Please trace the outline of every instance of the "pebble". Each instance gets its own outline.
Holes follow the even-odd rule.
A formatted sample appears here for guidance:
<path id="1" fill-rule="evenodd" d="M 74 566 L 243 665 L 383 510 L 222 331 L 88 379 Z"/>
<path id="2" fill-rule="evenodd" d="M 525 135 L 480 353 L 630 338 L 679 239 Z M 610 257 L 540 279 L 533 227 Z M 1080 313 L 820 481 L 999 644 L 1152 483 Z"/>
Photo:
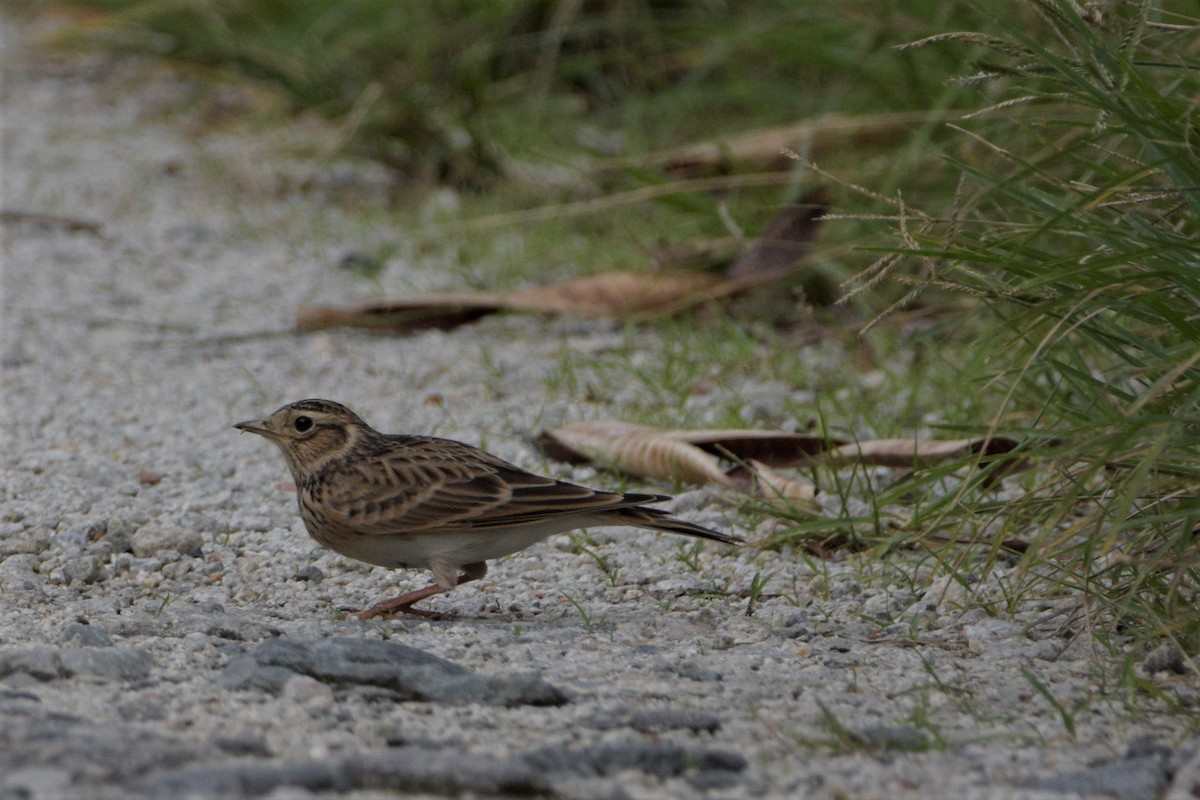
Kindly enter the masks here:
<path id="1" fill-rule="evenodd" d="M 195 556 L 200 555 L 204 542 L 203 536 L 196 531 L 169 523 L 152 523 L 141 527 L 130 537 L 130 546 L 134 555 L 140 558 L 148 558 L 164 551 Z"/>
<path id="2" fill-rule="evenodd" d="M 1188 674 L 1189 667 L 1185 653 L 1176 645 L 1170 642 L 1166 642 L 1149 651 L 1142 660 L 1142 665 L 1146 672 L 1152 674 L 1159 672 L 1172 673 L 1178 675 Z"/>
<path id="3" fill-rule="evenodd" d="M 59 644 L 87 647 L 112 647 L 114 643 L 112 639 L 106 631 L 101 628 L 87 624 L 75 622 L 65 626 L 59 635 L 58 640 Z"/>

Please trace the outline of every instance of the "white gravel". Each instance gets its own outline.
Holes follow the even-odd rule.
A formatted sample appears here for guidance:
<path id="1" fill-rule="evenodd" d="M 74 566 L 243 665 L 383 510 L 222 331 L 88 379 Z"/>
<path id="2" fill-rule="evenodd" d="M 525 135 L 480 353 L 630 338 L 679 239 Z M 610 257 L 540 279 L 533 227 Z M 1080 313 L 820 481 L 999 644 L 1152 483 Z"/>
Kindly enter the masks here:
<path id="1" fill-rule="evenodd" d="M 305 396 L 344 401 L 383 431 L 435 433 L 477 443 L 525 466 L 616 486 L 614 476 L 547 463 L 524 440 L 538 429 L 584 417 L 622 415 L 547 388 L 565 348 L 600 351 L 617 339 L 610 324 L 513 316 L 401 339 L 340 332 L 197 344 L 223 334 L 287 329 L 299 304 L 344 302 L 376 296 L 369 284 L 336 268 L 341 255 L 403 234 L 362 223 L 362 212 L 386 205 L 386 183 L 371 165 L 313 165 L 303 158 L 325 134 L 315 125 L 238 131 L 207 123 L 194 85 L 142 61 L 41 53 L 23 42 L 38 30 L 6 18 L 4 41 L 2 208 L 97 222 L 95 233 L 38 221 L 3 222 L 3 446 L 0 510 L 0 797 L 128 796 L 165 765 L 206 769 L 229 761 L 295 766 L 415 746 L 509 765 L 542 748 L 657 747 L 740 754 L 745 770 L 664 772 L 629 766 L 600 776 L 548 772 L 549 792 L 568 797 L 1058 798 L 1155 796 L 1196 749 L 1184 716 L 1160 713 L 1145 699 L 1113 695 L 1116 661 L 1085 631 L 1035 626 L 1045 608 L 997 618 L 956 604 L 957 585 L 911 567 L 873 568 L 851 561 L 815 565 L 791 553 L 705 549 L 697 572 L 685 566 L 673 538 L 616 530 L 595 531 L 591 547 L 611 561 L 608 575 L 564 536 L 494 564 L 488 579 L 428 604 L 458 613 L 451 621 L 362 622 L 339 619 L 338 610 L 424 584 L 428 575 L 374 570 L 323 551 L 302 531 L 279 453 L 230 425 Z M 391 639 L 493 676 L 533 672 L 571 698 L 558 707 L 397 702 L 293 676 L 281 692 L 228 688 L 219 680 L 230 661 L 279 636 L 314 643 L 333 637 Z M 382 289 L 389 294 L 454 286 L 453 273 L 401 251 L 389 264 Z M 699 710 L 719 720 L 718 730 L 646 732 L 614 720 L 634 711 Z M 748 535 L 747 520 L 714 494 L 684 497 L 681 514 Z M 259 791 L 272 797 L 397 796 L 385 790 L 304 782 Z M 38 725 L 65 725 L 60 750 L 31 748 Z M 746 593 L 758 572 L 772 576 L 754 617 L 745 616 Z M 1195 688 L 1162 673 L 1148 676 L 1187 703 Z M 53 653 L 64 674 L 39 678 L 29 659 Z M 88 662 L 89 649 L 148 653 L 149 673 L 137 656 Z M 653 329 L 636 334 L 650 364 L 660 350 Z M 166 754 L 142 765 L 133 750 L 154 741 Z M 1074 729 L 1034 686 L 1037 681 L 1070 712 Z M 89 761 L 103 739 L 119 767 Z M 192 796 L 222 796 L 195 778 Z M 1095 772 L 1113 765 L 1129 786 Z M 714 405 L 739 387 L 712 387 Z M 636 396 L 636 387 L 614 386 L 613 398 Z"/>

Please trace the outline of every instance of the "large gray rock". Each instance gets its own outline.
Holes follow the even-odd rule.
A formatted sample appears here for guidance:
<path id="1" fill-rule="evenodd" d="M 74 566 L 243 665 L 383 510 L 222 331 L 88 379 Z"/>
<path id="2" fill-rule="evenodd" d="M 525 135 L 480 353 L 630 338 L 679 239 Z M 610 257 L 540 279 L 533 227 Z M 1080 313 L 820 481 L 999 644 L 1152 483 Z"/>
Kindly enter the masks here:
<path id="1" fill-rule="evenodd" d="M 538 770 L 550 773 L 563 773 L 584 777 L 593 777 L 613 775 L 626 770 L 634 770 L 662 778 L 676 777 L 692 771 L 711 772 L 740 773 L 747 767 L 747 761 L 740 754 L 725 750 L 705 748 L 692 749 L 664 743 L 645 742 L 605 744 L 586 748 L 547 747 L 525 755 L 526 763 Z"/>
<path id="2" fill-rule="evenodd" d="M 589 720 L 590 724 L 597 729 L 606 730 L 623 727 L 628 727 L 639 732 L 649 734 L 658 734 L 673 730 L 688 730 L 694 733 L 714 733 L 720 729 L 721 723 L 719 716 L 703 710 L 688 708 L 669 708 L 625 709 L 598 714 Z"/>
<path id="3" fill-rule="evenodd" d="M 1084 769 L 1033 779 L 1023 784 L 1028 787 L 1074 795 L 1112 797 L 1124 800 L 1158 800 L 1171 781 L 1166 759 L 1156 755 L 1142 755 L 1104 763 Z"/>
<path id="4" fill-rule="evenodd" d="M 204 757 L 214 757 L 218 751 L 200 743 L 190 742 L 144 727 L 120 724 L 98 724 L 63 714 L 54 713 L 34 716 L 0 715 L 0 784 L 15 792 L 27 791 L 24 797 L 88 797 L 91 789 L 106 786 L 121 786 L 153 770 L 168 770 Z M 51 778 L 62 779 L 51 772 L 65 770 L 73 788 L 53 795 L 39 795 L 33 792 Z"/>
<path id="5" fill-rule="evenodd" d="M 40 681 L 53 681 L 70 679 L 81 675 L 121 681 L 131 681 L 147 678 L 155 662 L 146 652 L 130 648 L 118 647 L 63 647 L 37 646 L 33 647 L 12 647 L 0 648 L 0 678 L 16 673 L 24 673 Z"/>
<path id="6" fill-rule="evenodd" d="M 268 640 L 260 645 L 250 654 L 230 662 L 219 680 L 224 687 L 236 689 L 255 688 L 279 694 L 290 677 L 307 675 L 335 688 L 371 687 L 384 690 L 397 699 L 459 704 L 474 703 L 507 706 L 531 705 L 552 706 L 566 704 L 567 698 L 561 691 L 532 675 L 480 676 L 457 664 L 403 644 L 376 640 L 340 638 L 321 641 Z"/>
<path id="7" fill-rule="evenodd" d="M 230 798 L 255 797 L 267 794 L 281 787 L 295 787 L 310 791 L 346 792 L 367 789 L 406 793 L 426 793 L 454 796 L 468 793 L 483 796 L 529 797 L 550 794 L 549 783 L 532 768 L 521 761 L 505 761 L 446 749 L 405 748 L 396 750 L 364 753 L 344 759 L 297 763 L 242 761 L 200 765 L 154 772 L 137 782 L 134 789 L 149 796 L 162 797 L 181 794 Z"/>

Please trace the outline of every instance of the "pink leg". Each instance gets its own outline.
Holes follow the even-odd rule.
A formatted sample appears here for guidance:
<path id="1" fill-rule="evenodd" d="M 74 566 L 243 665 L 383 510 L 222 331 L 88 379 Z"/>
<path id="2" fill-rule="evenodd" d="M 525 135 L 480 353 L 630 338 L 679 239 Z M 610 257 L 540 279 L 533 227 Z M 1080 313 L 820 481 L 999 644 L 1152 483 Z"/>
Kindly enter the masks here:
<path id="1" fill-rule="evenodd" d="M 379 617 L 396 618 L 401 614 L 407 614 L 424 617 L 438 617 L 438 613 L 412 607 L 415 603 L 444 592 L 444 590 L 435 584 L 383 601 L 363 611 L 357 612 L 355 616 L 363 620 L 371 619 Z M 483 578 L 488 570 L 484 561 L 471 564 L 463 565 L 464 573 L 457 578 L 457 586 Z"/>

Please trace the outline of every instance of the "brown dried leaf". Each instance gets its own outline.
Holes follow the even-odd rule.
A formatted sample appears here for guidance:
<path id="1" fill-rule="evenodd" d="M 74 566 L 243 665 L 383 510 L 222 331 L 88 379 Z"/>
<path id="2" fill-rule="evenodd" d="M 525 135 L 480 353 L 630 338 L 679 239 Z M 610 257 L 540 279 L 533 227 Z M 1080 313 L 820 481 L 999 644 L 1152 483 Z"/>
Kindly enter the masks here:
<path id="1" fill-rule="evenodd" d="M 782 210 L 754 246 L 734 262 L 725 272 L 725 276 L 731 280 L 744 282 L 767 283 L 774 281 L 793 271 L 808 252 L 820 224 L 820 218 L 829 210 L 830 198 L 825 189 L 816 189 L 794 204 Z"/>
<path id="2" fill-rule="evenodd" d="M 712 268 L 732 262 L 738 255 L 746 249 L 744 239 L 732 236 L 725 236 L 717 238 L 696 239 L 674 244 L 664 244 L 644 245 L 642 248 L 652 263 L 661 268 L 670 266 L 675 268 L 702 269 Z"/>
<path id="3" fill-rule="evenodd" d="M 50 213 L 12 209 L 0 210 L 0 223 L 19 223 L 30 222 L 40 225 L 58 227 L 70 232 L 82 232 L 101 236 L 103 229 L 103 223 L 97 220 L 59 215 Z"/>
<path id="4" fill-rule="evenodd" d="M 934 440 L 886 439 L 845 444 L 830 451 L 825 459 L 834 464 L 858 463 L 901 468 L 925 467 L 950 460 L 960 459 L 972 454 L 995 455 L 1007 453 L 1017 448 L 1018 442 L 1014 439 L 999 436 L 983 439 Z"/>
<path id="5" fill-rule="evenodd" d="M 616 319 L 633 319 L 680 313 L 700 303 L 736 294 L 749 288 L 776 280 L 793 270 L 808 249 L 829 202 L 824 190 L 814 191 L 796 205 L 785 210 L 770 227 L 765 237 L 734 263 L 723 276 L 699 270 L 670 270 L 655 272 L 609 272 L 575 278 L 546 286 L 506 293 L 490 292 L 435 294 L 353 307 L 302 307 L 298 313 L 296 326 L 300 331 L 340 326 L 358 327 L 392 333 L 402 333 L 430 329 L 450 329 L 500 311 L 518 311 Z"/>
<path id="6" fill-rule="evenodd" d="M 825 154 L 891 143 L 910 135 L 914 127 L 933 120 L 949 118 L 955 111 L 921 111 L 855 115 L 834 114 L 781 126 L 751 130 L 741 134 L 675 148 L 632 159 L 608 163 L 609 168 L 617 168 L 632 161 L 642 166 L 659 167 L 675 174 L 696 175 L 725 171 L 735 164 L 743 169 L 753 166 L 763 166 L 773 169 L 785 169 L 794 163 L 784 153 L 789 150 L 803 152 L 811 159 L 818 159 Z"/>
<path id="7" fill-rule="evenodd" d="M 614 421 L 584 422 L 573 423 L 541 434 L 537 443 L 548 456 L 570 461 L 592 461 L 619 471 L 647 478 L 675 482 L 718 485 L 736 488 L 714 457 L 687 443 L 665 435 L 657 428 Z"/>
<path id="8" fill-rule="evenodd" d="M 296 329 L 309 330 L 339 326 L 357 327 L 392 333 L 404 333 L 429 329 L 450 329 L 499 311 L 520 311 L 551 314 L 575 314 L 580 316 L 621 319 L 682 310 L 714 296 L 713 291 L 728 283 L 718 275 L 705 272 L 679 270 L 652 273 L 612 272 L 571 279 L 560 283 L 505 294 L 490 292 L 424 295 L 401 300 L 350 307 L 302 307 L 298 313 Z"/>
<path id="9" fill-rule="evenodd" d="M 675 430 L 663 431 L 664 435 L 696 446 L 707 453 L 744 462 L 757 461 L 774 468 L 802 466 L 813 463 L 813 457 L 843 443 L 839 440 L 801 434 L 773 431 L 732 429 L 728 430 Z"/>
<path id="10" fill-rule="evenodd" d="M 425 295 L 402 300 L 347 307 L 314 306 L 301 308 L 298 312 L 296 326 L 297 330 L 310 330 L 340 326 L 364 328 L 389 333 L 401 333 L 431 329 L 451 329 L 504 309 L 504 297 L 498 293 L 478 292 Z"/>
<path id="11" fill-rule="evenodd" d="M 790 501 L 790 507 L 803 506 L 816 495 L 811 484 L 780 476 L 775 469 L 824 463 L 834 466 L 857 463 L 899 468 L 923 467 L 976 454 L 992 456 L 1006 454 L 1018 448 L 1017 440 L 999 436 L 983 439 L 931 440 L 893 439 L 848 443 L 801 434 L 752 430 L 666 430 L 616 421 L 577 422 L 542 434 L 536 443 L 548 457 L 574 463 L 593 462 L 645 478 L 723 486 L 769 500 Z M 990 476 L 992 480 L 1023 468 L 1026 462 L 1013 459 Z M 740 462 L 727 472 L 722 471 L 718 458 Z"/>
<path id="12" fill-rule="evenodd" d="M 765 500 L 770 505 L 783 510 L 792 511 L 801 510 L 814 513 L 820 511 L 820 506 L 815 502 L 816 488 L 813 484 L 784 477 L 764 463 L 751 460 L 745 465 L 735 467 L 726 474 L 742 492 Z"/>
<path id="13" fill-rule="evenodd" d="M 719 276 L 705 272 L 676 270 L 650 273 L 632 272 L 610 272 L 581 277 L 546 286 L 515 292 L 507 296 L 505 304 L 509 309 L 542 313 L 564 313 L 592 317 L 619 319 L 655 313 L 661 309 L 674 306 L 682 301 L 700 302 L 708 298 L 711 289 L 722 282 Z"/>

